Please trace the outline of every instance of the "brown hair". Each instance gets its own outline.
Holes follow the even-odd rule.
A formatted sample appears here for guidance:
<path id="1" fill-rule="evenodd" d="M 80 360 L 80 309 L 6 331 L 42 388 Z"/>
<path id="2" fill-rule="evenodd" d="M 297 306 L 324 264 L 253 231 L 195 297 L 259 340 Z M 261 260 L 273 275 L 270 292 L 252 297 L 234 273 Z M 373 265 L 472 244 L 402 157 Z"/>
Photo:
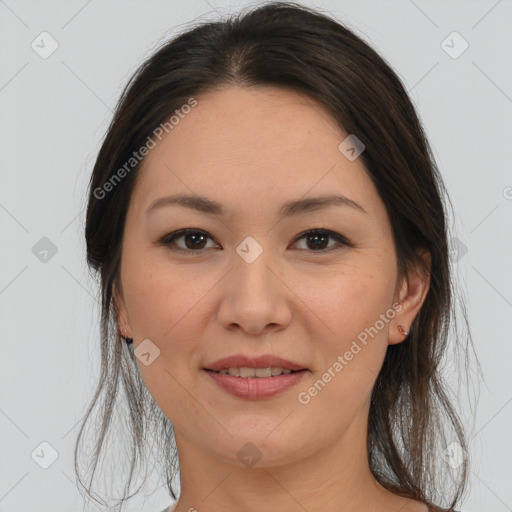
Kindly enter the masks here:
<path id="1" fill-rule="evenodd" d="M 75 469 L 82 484 L 78 462 L 79 446 L 94 407 L 101 406 L 99 431 L 91 458 L 93 465 L 87 493 L 93 498 L 92 480 L 123 390 L 128 408 L 127 426 L 131 435 L 130 473 L 120 504 L 126 501 L 137 461 L 144 461 L 145 442 L 152 437 L 157 445 L 156 455 L 165 466 L 165 480 L 172 497 L 177 498 L 171 482 L 177 474 L 177 458 L 172 424 L 154 403 L 138 372 L 132 347 L 118 341 L 116 321 L 117 313 L 112 288 L 119 285 L 119 273 L 125 216 L 140 165 L 127 172 L 103 198 L 106 184 L 169 116 L 192 98 L 212 89 L 230 85 L 242 86 L 269 85 L 304 93 L 324 105 L 346 133 L 355 134 L 366 146 L 360 156 L 387 209 L 395 241 L 399 278 L 405 277 L 408 266 L 416 265 L 428 272 L 417 252 L 426 248 L 431 254 L 430 286 L 422 308 L 412 324 L 407 341 L 389 347 L 372 393 L 368 429 L 369 464 L 376 479 L 390 491 L 422 501 L 454 506 L 459 503 L 468 479 L 467 456 L 456 470 L 448 468 L 441 451 L 452 441 L 467 451 L 464 429 L 451 403 L 440 370 L 450 328 L 455 322 L 452 274 L 450 267 L 444 186 L 418 116 L 401 81 L 382 57 L 350 29 L 320 12 L 289 2 L 273 2 L 217 22 L 203 23 L 184 32 L 162 46 L 138 69 L 124 90 L 98 156 L 91 176 L 85 232 L 88 264 L 101 275 L 101 372 L 99 384 L 81 427 L 75 447 Z M 470 341 L 469 327 L 464 309 L 463 315 Z"/>

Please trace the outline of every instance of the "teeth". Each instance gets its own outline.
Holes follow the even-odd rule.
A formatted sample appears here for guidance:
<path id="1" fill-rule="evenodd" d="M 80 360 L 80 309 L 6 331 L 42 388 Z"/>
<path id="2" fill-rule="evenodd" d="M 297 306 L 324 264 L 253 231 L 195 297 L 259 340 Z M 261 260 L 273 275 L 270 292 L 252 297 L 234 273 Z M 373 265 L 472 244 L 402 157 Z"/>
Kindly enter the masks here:
<path id="1" fill-rule="evenodd" d="M 249 377 L 254 377 L 255 375 L 256 370 L 254 368 L 250 368 L 242 367 L 239 370 L 239 376 L 244 378 Z"/>
<path id="2" fill-rule="evenodd" d="M 256 377 L 267 377 L 267 378 L 272 376 L 271 369 L 270 367 L 266 368 L 258 368 L 254 370 L 254 373 Z"/>
<path id="3" fill-rule="evenodd" d="M 290 374 L 292 370 L 279 367 L 255 368 L 250 368 L 246 367 L 236 368 L 231 367 L 227 369 L 222 369 L 218 372 L 221 374 L 228 375 L 245 378 L 251 377 L 266 378 L 273 376 L 277 376 L 283 374 Z"/>

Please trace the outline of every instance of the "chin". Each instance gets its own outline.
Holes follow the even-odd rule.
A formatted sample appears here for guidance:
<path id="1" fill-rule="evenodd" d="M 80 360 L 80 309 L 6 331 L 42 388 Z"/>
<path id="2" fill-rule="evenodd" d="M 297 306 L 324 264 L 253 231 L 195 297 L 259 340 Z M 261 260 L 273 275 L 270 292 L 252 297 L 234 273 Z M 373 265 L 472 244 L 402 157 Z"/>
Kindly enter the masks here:
<path id="1" fill-rule="evenodd" d="M 282 418 L 270 427 L 263 427 L 259 425 L 242 425 L 238 423 L 235 428 L 233 423 L 226 425 L 226 429 L 233 434 L 233 438 L 224 436 L 222 443 L 217 439 L 213 449 L 219 456 L 240 467 L 257 468 L 273 467 L 294 462 L 302 456 L 307 456 L 306 450 L 314 452 L 313 441 L 302 440 L 297 435 L 293 435 L 290 428 L 284 429 L 276 428 Z M 308 445 L 312 449 L 304 449 Z"/>

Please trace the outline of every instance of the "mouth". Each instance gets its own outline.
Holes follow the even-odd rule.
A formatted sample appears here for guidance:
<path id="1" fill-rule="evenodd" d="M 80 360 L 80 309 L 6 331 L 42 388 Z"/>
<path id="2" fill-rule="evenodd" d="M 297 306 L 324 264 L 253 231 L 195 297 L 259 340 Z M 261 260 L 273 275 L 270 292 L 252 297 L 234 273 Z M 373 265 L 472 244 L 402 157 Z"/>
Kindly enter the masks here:
<path id="1" fill-rule="evenodd" d="M 206 369 L 204 370 L 222 375 L 227 375 L 239 378 L 270 378 L 306 371 L 306 369 L 296 370 L 292 370 L 288 368 L 278 367 L 263 367 L 259 368 L 247 367 L 231 367 L 227 368 L 223 368 L 219 370 Z"/>
<path id="2" fill-rule="evenodd" d="M 273 397 L 297 385 L 309 370 L 299 363 L 293 362 L 275 355 L 268 354 L 251 357 L 243 354 L 239 354 L 221 359 L 203 368 L 205 372 L 218 387 L 225 392 L 242 399 L 259 400 Z"/>
<path id="3" fill-rule="evenodd" d="M 258 377 L 254 376 L 244 377 L 221 373 L 220 371 L 206 370 L 206 373 L 217 387 L 217 388 L 239 399 L 250 400 L 259 400 L 270 399 L 296 386 L 302 379 L 309 370 L 301 370 L 291 371 L 286 374 L 281 374 L 268 377 Z"/>
<path id="4" fill-rule="evenodd" d="M 205 366 L 204 369 L 222 374 L 245 378 L 250 377 L 258 377 L 265 378 L 287 374 L 298 371 L 307 370 L 304 366 L 298 363 L 290 361 L 276 355 L 266 354 L 253 357 L 242 354 L 238 354 L 227 357 L 225 357 Z"/>
<path id="5" fill-rule="evenodd" d="M 249 367 L 231 367 L 227 368 L 222 368 L 218 370 L 204 369 L 205 373 L 209 376 L 217 388 L 239 399 L 250 400 L 261 400 L 270 399 L 297 385 L 308 372 L 310 370 L 304 369 L 293 370 L 280 367 L 261 367 L 257 368 Z"/>

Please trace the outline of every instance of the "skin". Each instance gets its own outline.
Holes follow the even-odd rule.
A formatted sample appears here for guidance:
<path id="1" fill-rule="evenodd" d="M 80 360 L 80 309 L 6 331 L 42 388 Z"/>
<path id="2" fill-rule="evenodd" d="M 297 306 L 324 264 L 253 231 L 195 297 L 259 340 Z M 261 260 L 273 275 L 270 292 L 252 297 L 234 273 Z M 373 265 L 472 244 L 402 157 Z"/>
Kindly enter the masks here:
<path id="1" fill-rule="evenodd" d="M 334 511 L 427 512 L 427 505 L 389 493 L 372 477 L 367 460 L 366 435 L 371 391 L 389 345 L 404 342 L 398 324 L 408 331 L 425 298 L 429 283 L 415 268 L 409 271 L 409 283 L 399 281 L 391 228 L 385 207 L 359 158 L 351 162 L 337 148 L 347 135 L 320 104 L 301 94 L 271 87 L 226 87 L 198 96 L 198 103 L 145 158 L 128 209 L 123 242 L 120 289 L 114 289 L 119 323 L 134 340 L 135 349 L 148 338 L 161 352 L 148 367 L 137 360 L 141 376 L 158 405 L 174 425 L 181 470 L 181 493 L 176 512 L 241 510 L 250 511 Z M 241 353 L 249 355 L 276 354 L 310 369 L 297 386 L 265 400 L 247 400 L 230 395 L 219 388 L 202 368 L 223 357 Z M 307 405 L 299 403 L 297 395 L 312 386 L 362 332 L 400 300 L 402 308 Z M 278 218 L 277 211 L 284 201 L 332 193 L 344 194 L 361 205 L 367 213 L 345 206 L 334 206 L 286 218 Z M 228 214 L 218 217 L 176 205 L 145 212 L 154 199 L 175 193 L 200 194 L 223 204 Z M 328 237 L 321 247 L 338 247 L 323 254 L 299 234 L 318 227 L 345 235 L 356 247 L 345 246 Z M 208 234 L 202 245 L 184 236 L 173 241 L 175 247 L 190 251 L 184 255 L 158 243 L 162 237 L 183 228 L 199 228 Z M 249 235 L 261 245 L 263 253 L 250 265 L 236 253 L 237 246 Z M 237 452 L 249 441 L 263 454 L 257 464 L 248 469 L 237 457 Z"/>

